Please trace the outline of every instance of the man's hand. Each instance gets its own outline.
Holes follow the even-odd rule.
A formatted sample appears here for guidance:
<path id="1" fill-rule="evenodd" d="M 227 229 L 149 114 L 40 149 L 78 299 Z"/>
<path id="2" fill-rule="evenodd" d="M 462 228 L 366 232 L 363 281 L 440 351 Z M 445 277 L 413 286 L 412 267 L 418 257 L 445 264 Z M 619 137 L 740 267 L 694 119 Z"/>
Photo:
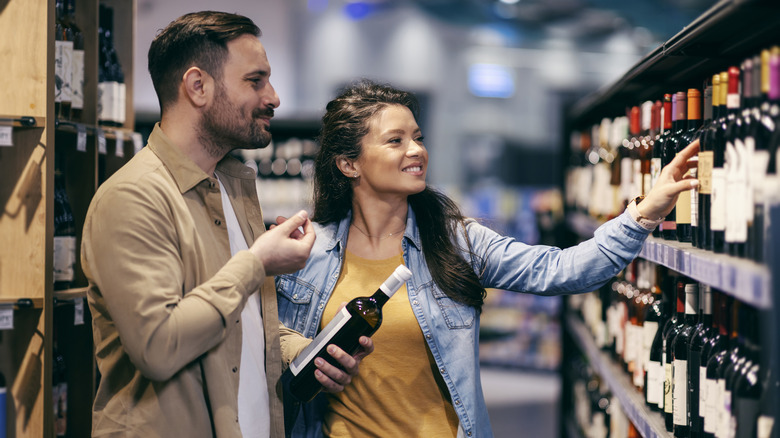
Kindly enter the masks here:
<path id="1" fill-rule="evenodd" d="M 637 207 L 640 214 L 645 218 L 654 219 L 665 217 L 675 206 L 679 194 L 698 186 L 698 181 L 687 175 L 688 170 L 696 166 L 696 162 L 689 160 L 699 153 L 699 140 L 696 140 L 678 153 L 668 165 L 664 167 L 651 191 Z"/>
<path id="2" fill-rule="evenodd" d="M 316 237 L 313 226 L 305 209 L 301 211 L 283 223 L 273 227 L 258 237 L 249 249 L 263 264 L 268 277 L 297 271 L 304 267 Z"/>
<path id="3" fill-rule="evenodd" d="M 345 386 L 351 383 L 352 378 L 358 374 L 359 365 L 363 358 L 373 352 L 374 348 L 373 342 L 370 337 L 361 336 L 359 340 L 361 348 L 354 356 L 348 355 L 345 351 L 333 344 L 327 346 L 327 350 L 329 354 L 339 362 L 343 370 L 329 363 L 321 358 L 315 359 L 315 364 L 318 369 L 314 372 L 315 377 L 322 385 L 325 392 L 335 393 L 343 391 Z"/>

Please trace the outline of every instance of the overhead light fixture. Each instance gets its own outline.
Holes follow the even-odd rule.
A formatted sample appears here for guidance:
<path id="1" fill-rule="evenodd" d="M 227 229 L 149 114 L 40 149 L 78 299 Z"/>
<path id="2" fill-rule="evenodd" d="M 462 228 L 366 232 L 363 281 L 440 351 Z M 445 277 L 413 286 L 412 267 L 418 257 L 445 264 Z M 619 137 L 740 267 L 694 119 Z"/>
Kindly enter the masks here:
<path id="1" fill-rule="evenodd" d="M 519 3 L 520 0 L 499 0 L 500 4 L 501 3 L 510 5 Z"/>

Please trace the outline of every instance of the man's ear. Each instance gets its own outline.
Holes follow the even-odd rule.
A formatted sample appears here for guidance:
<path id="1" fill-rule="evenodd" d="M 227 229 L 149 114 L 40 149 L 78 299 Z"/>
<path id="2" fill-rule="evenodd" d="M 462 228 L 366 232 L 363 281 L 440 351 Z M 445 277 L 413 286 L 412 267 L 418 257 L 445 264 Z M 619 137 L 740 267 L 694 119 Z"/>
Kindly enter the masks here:
<path id="1" fill-rule="evenodd" d="M 353 161 L 349 159 L 344 157 L 339 157 L 336 162 L 337 166 L 342 173 L 348 178 L 357 178 L 359 175 L 359 170 L 357 164 Z"/>
<path id="2" fill-rule="evenodd" d="M 213 77 L 198 67 L 191 67 L 183 75 L 182 85 L 184 94 L 193 105 L 197 107 L 202 107 L 208 104 L 211 99 L 213 93 L 214 83 Z"/>

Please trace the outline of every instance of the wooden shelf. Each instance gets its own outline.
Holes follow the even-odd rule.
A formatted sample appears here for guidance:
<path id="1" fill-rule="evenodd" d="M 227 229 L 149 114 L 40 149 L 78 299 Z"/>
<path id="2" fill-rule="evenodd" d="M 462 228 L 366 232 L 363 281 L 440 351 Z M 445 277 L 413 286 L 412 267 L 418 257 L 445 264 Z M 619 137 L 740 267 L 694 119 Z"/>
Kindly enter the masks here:
<path id="1" fill-rule="evenodd" d="M 60 291 L 56 291 L 53 293 L 54 299 L 62 301 L 71 300 L 79 298 L 85 298 L 86 296 L 87 286 L 82 288 L 76 288 Z"/>
<path id="2" fill-rule="evenodd" d="M 46 119 L 45 117 L 41 117 L 18 115 L 4 115 L 0 114 L 0 126 L 11 126 L 15 128 L 39 128 L 41 129 L 45 127 Z"/>
<path id="3" fill-rule="evenodd" d="M 13 306 L 17 309 L 26 309 L 30 308 L 37 309 L 41 309 L 43 306 L 43 298 L 6 298 L 0 297 L 0 306 Z"/>
<path id="4" fill-rule="evenodd" d="M 619 401 L 624 412 L 644 438 L 672 438 L 673 434 L 666 430 L 664 420 L 660 413 L 653 411 L 647 407 L 643 395 L 632 383 L 631 379 L 615 361 L 606 353 L 600 350 L 595 344 L 590 333 L 587 328 L 578 317 L 571 314 L 566 314 L 565 319 L 567 329 L 578 346 L 588 359 L 591 366 L 607 384 L 613 394 Z"/>

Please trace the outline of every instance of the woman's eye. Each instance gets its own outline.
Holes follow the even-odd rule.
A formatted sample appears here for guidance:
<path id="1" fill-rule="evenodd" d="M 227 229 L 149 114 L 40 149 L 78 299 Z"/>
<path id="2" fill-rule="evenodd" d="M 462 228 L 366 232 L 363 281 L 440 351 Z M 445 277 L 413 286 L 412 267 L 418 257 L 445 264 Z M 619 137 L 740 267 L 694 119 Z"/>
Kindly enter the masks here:
<path id="1" fill-rule="evenodd" d="M 415 141 L 419 143 L 423 143 L 424 139 L 424 136 L 420 136 L 416 138 Z"/>

